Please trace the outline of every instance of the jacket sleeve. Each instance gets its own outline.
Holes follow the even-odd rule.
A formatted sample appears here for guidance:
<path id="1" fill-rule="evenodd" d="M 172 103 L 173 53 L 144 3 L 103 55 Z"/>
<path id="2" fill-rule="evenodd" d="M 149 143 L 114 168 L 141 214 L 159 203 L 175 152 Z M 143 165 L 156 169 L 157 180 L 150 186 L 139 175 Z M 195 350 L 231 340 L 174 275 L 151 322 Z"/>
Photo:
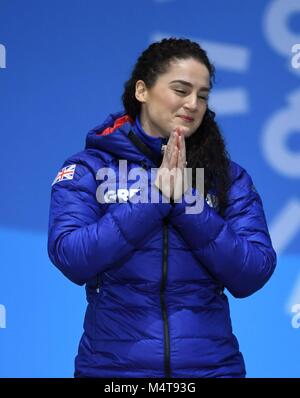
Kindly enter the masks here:
<path id="1" fill-rule="evenodd" d="M 96 195 L 97 183 L 93 174 L 86 166 L 76 164 L 76 172 L 73 180 L 65 180 L 55 183 L 52 188 L 50 208 L 48 239 L 48 254 L 52 262 L 73 282 L 82 285 L 92 278 L 123 260 L 130 257 L 133 252 L 147 237 L 158 223 L 169 213 L 172 206 L 168 203 L 133 203 L 129 202 L 109 205 L 109 209 L 104 213 L 102 204 L 97 201 Z"/>
<path id="2" fill-rule="evenodd" d="M 176 204 L 170 215 L 171 222 L 182 236 L 200 262 L 204 265 L 213 276 L 225 286 L 234 297 L 242 298 L 251 295 L 265 284 L 275 269 L 276 263 L 276 254 L 272 246 L 267 226 L 262 203 L 259 195 L 256 191 L 250 176 L 243 169 L 230 188 L 228 196 L 228 204 L 223 218 L 204 201 L 203 211 L 198 214 L 188 214 L 184 211 L 188 205 L 185 200 L 181 203 Z"/>

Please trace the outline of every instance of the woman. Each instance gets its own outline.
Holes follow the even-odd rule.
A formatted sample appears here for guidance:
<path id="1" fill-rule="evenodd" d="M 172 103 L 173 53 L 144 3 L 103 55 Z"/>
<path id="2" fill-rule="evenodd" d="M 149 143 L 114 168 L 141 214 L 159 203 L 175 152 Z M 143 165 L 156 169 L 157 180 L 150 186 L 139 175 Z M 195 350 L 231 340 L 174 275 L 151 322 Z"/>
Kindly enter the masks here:
<path id="1" fill-rule="evenodd" d="M 50 214 L 48 249 L 50 259 L 72 282 L 86 286 L 88 305 L 76 363 L 75 377 L 245 377 L 245 370 L 243 358 L 232 330 L 227 297 L 224 293 L 224 287 L 235 297 L 247 297 L 261 288 L 274 272 L 276 260 L 265 219 L 262 203 L 249 175 L 242 167 L 228 159 L 223 140 L 207 101 L 215 72 L 205 52 L 198 44 L 187 39 L 170 38 L 152 44 L 140 55 L 122 96 L 125 111 L 110 115 L 105 122 L 88 133 L 85 150 L 68 158 L 53 183 Z M 142 167 L 149 178 L 151 168 L 156 168 L 155 179 L 147 179 L 149 191 L 158 193 L 159 202 L 133 202 L 142 189 L 120 188 L 125 179 L 121 176 L 119 160 L 125 161 L 129 171 Z M 189 214 L 186 210 L 192 204 L 187 200 L 188 194 L 197 192 L 195 172 L 188 192 L 183 180 L 186 165 L 194 170 L 204 167 L 204 202 L 202 211 Z M 180 172 L 168 179 L 168 171 L 175 169 Z M 103 169 L 107 174 L 108 178 L 103 178 Z"/>

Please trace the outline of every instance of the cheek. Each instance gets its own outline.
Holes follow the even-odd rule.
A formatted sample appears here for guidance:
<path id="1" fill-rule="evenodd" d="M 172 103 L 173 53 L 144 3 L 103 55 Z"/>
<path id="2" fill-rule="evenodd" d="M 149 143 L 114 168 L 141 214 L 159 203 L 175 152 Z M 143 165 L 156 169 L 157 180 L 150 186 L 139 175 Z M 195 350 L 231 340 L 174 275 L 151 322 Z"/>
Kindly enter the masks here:
<path id="1" fill-rule="evenodd" d="M 166 110 L 172 111 L 178 109 L 178 106 L 180 106 L 180 102 L 178 97 L 174 96 L 174 94 L 172 93 L 168 93 L 168 92 L 159 97 L 159 103 L 161 107 L 162 108 Z"/>
<path id="2" fill-rule="evenodd" d="M 154 103 L 152 103 L 151 111 L 152 117 L 164 123 L 170 123 L 171 120 L 172 122 L 173 117 L 178 111 L 178 103 L 171 98 L 160 98 Z"/>

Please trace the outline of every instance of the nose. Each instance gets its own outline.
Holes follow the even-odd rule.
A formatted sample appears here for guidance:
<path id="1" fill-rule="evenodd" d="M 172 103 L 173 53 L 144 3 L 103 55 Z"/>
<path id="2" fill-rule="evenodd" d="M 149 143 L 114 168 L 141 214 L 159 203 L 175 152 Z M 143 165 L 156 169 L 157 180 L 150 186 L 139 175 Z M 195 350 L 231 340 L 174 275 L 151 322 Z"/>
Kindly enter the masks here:
<path id="1" fill-rule="evenodd" d="M 192 95 L 192 94 L 186 98 L 186 102 L 184 106 L 187 109 L 191 111 L 195 111 L 197 108 L 197 99 L 198 101 L 197 95 Z"/>

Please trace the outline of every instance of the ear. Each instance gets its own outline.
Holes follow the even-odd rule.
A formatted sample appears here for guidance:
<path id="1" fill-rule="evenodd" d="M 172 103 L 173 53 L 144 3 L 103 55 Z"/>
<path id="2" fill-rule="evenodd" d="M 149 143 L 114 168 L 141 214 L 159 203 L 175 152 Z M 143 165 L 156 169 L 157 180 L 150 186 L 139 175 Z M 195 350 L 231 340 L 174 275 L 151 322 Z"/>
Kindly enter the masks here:
<path id="1" fill-rule="evenodd" d="M 135 90 L 135 96 L 138 101 L 142 103 L 146 102 L 147 96 L 147 89 L 145 84 L 144 81 L 140 80 L 139 79 L 136 83 Z"/>

